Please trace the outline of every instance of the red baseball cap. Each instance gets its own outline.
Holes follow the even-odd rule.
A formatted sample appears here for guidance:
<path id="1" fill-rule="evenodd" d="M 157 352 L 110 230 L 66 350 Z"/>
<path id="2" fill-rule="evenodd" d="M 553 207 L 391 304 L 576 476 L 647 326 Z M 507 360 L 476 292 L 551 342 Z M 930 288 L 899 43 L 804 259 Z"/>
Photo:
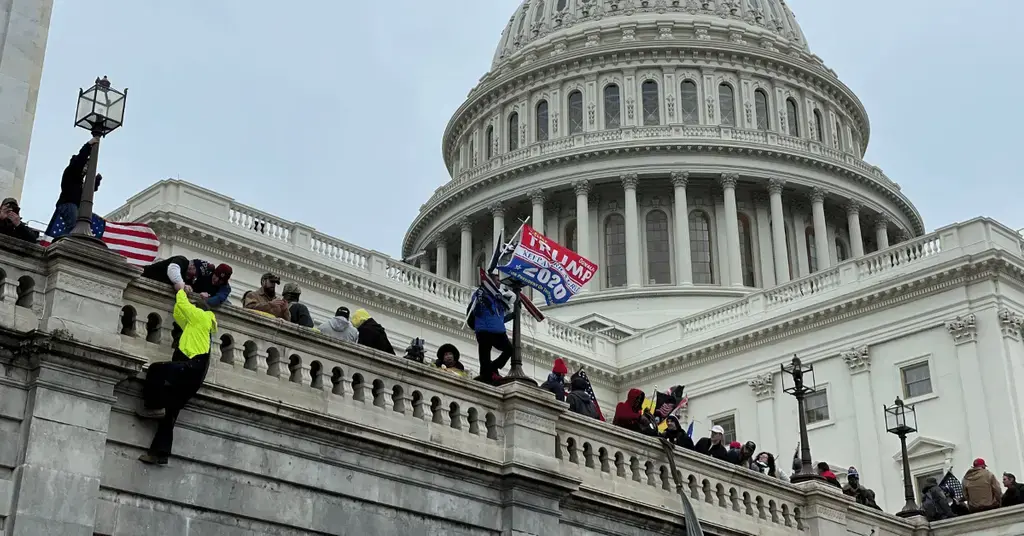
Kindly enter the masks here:
<path id="1" fill-rule="evenodd" d="M 976 458 L 973 463 L 973 467 L 986 467 L 986 465 L 985 460 L 981 458 Z"/>
<path id="2" fill-rule="evenodd" d="M 216 274 L 220 279 L 229 280 L 233 273 L 232 269 L 229 265 L 221 263 L 223 264 L 218 265 L 214 271 L 215 276 Z"/>

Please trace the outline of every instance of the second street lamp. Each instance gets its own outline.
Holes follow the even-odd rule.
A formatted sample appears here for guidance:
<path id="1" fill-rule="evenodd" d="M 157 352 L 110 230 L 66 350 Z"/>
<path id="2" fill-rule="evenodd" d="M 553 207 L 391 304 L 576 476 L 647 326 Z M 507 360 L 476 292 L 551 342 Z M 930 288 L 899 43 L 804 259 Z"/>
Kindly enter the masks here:
<path id="1" fill-rule="evenodd" d="M 804 365 L 795 354 L 789 365 L 783 364 L 781 366 L 784 392 L 791 394 L 796 398 L 798 407 L 801 453 L 801 470 L 796 474 L 792 475 L 790 482 L 797 483 L 812 480 L 824 480 L 814 471 L 809 444 L 804 401 L 807 395 L 815 392 L 813 365 Z M 786 380 L 787 376 L 791 379 L 791 384 L 787 384 Z"/>
<path id="2" fill-rule="evenodd" d="M 123 122 L 127 90 L 121 91 L 112 88 L 105 75 L 102 79 L 97 78 L 93 86 L 79 92 L 75 121 L 75 126 L 89 130 L 93 136 L 101 138 L 120 127 Z M 93 206 L 99 150 L 99 141 L 92 148 L 86 171 L 82 193 L 79 204 L 78 217 L 71 235 L 78 238 L 94 239 L 92 231 Z"/>
<path id="3" fill-rule="evenodd" d="M 897 515 L 901 517 L 910 517 L 924 515 L 916 502 L 910 471 L 906 439 L 907 435 L 917 431 L 916 410 L 914 406 L 906 406 L 898 396 L 892 406 L 883 406 L 887 432 L 897 435 L 901 442 L 902 464 L 906 503 L 904 507 Z"/>

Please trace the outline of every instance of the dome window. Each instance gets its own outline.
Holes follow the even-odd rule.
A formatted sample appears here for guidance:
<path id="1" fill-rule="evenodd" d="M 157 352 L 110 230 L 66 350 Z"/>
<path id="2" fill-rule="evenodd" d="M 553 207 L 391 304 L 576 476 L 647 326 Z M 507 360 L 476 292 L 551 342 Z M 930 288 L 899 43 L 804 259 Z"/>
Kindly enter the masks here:
<path id="1" fill-rule="evenodd" d="M 788 98 L 786 102 L 787 110 L 787 119 L 788 135 L 795 137 L 800 137 L 799 126 L 799 120 L 797 102 L 792 98 Z"/>
<path id="2" fill-rule="evenodd" d="M 605 123 L 604 127 L 607 129 L 616 129 L 621 127 L 621 99 L 619 85 L 611 84 L 604 88 L 604 117 Z"/>
<path id="3" fill-rule="evenodd" d="M 605 262 L 606 284 L 607 288 L 612 288 L 626 286 L 626 268 L 625 221 L 621 214 L 611 214 L 606 221 L 605 230 Z"/>
<path id="4" fill-rule="evenodd" d="M 665 212 L 661 210 L 652 210 L 646 215 L 646 238 L 648 273 L 649 284 L 671 284 L 671 257 L 668 219 Z"/>
<path id="5" fill-rule="evenodd" d="M 758 130 L 766 131 L 770 129 L 770 112 L 768 96 L 764 90 L 759 89 L 755 91 L 755 100 L 756 126 Z"/>
<path id="6" fill-rule="evenodd" d="M 697 84 L 692 80 L 684 80 L 681 85 L 681 89 L 680 110 L 682 123 L 688 125 L 696 125 L 700 123 L 699 112 L 700 109 Z"/>
<path id="7" fill-rule="evenodd" d="M 547 141 L 549 138 L 549 122 L 548 103 L 546 100 L 542 100 L 537 104 L 536 111 L 536 141 Z"/>
<path id="8" fill-rule="evenodd" d="M 688 225 L 690 233 L 691 265 L 694 284 L 714 284 L 713 273 L 711 242 L 710 219 L 705 211 L 699 210 L 690 212 Z"/>
<path id="9" fill-rule="evenodd" d="M 486 147 L 485 149 L 486 159 L 489 160 L 493 158 L 494 136 L 494 126 L 488 126 L 485 132 L 485 139 Z"/>
<path id="10" fill-rule="evenodd" d="M 519 149 L 519 117 L 517 112 L 513 112 L 508 119 L 508 149 L 510 152 Z"/>
<path id="11" fill-rule="evenodd" d="M 643 124 L 647 126 L 656 125 L 660 124 L 659 94 L 658 83 L 652 80 L 647 80 L 642 85 L 642 100 Z"/>
<path id="12" fill-rule="evenodd" d="M 724 126 L 735 126 L 734 90 L 729 84 L 723 83 L 719 85 L 720 124 Z"/>
<path id="13" fill-rule="evenodd" d="M 821 113 L 818 109 L 814 109 L 813 113 L 815 125 L 815 135 L 816 139 L 819 143 L 823 143 L 824 137 L 824 130 L 823 119 Z"/>
<path id="14" fill-rule="evenodd" d="M 570 134 L 578 134 L 584 131 L 583 97 L 582 92 L 577 90 L 570 93 L 568 97 L 569 121 L 569 126 Z"/>
<path id="15" fill-rule="evenodd" d="M 556 5 L 556 10 L 560 12 L 565 10 L 567 6 L 567 0 L 558 0 L 557 7 Z"/>

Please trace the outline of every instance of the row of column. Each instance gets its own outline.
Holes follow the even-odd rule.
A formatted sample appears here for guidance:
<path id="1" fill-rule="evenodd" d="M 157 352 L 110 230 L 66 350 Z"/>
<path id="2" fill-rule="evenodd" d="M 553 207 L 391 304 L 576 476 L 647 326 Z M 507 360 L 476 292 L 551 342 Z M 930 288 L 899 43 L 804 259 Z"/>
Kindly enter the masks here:
<path id="1" fill-rule="evenodd" d="M 674 233 L 675 273 L 677 285 L 687 285 L 693 282 L 689 228 L 689 207 L 687 199 L 689 172 L 672 172 L 670 176 L 674 191 Z M 727 269 L 728 280 L 737 286 L 743 282 L 738 206 L 735 192 L 740 175 L 725 173 L 718 179 L 723 191 L 726 241 L 722 264 Z M 626 240 L 627 287 L 642 286 L 642 263 L 639 214 L 637 200 L 638 174 L 621 174 L 620 179 L 624 192 L 624 212 Z M 769 179 L 768 187 L 775 276 L 778 285 L 790 281 L 790 259 L 787 246 L 782 192 L 786 184 L 784 180 Z M 819 188 L 812 188 L 810 195 L 812 219 L 818 271 L 830 268 L 832 264 L 824 207 L 827 192 Z M 579 180 L 573 183 L 576 199 L 576 213 L 577 253 L 600 263 L 591 250 L 589 219 L 589 196 L 593 187 L 589 180 Z M 472 233 L 470 219 L 462 218 L 459 222 L 460 232 L 460 283 L 471 287 L 476 279 L 472 269 Z M 864 256 L 860 217 L 860 204 L 852 200 L 845 206 L 852 257 Z M 531 225 L 544 234 L 545 210 L 545 193 L 540 189 L 528 193 L 532 206 Z M 492 245 L 505 227 L 505 211 L 503 203 L 496 203 L 489 207 L 492 218 Z M 447 243 L 441 236 L 433 239 L 436 249 L 436 274 L 447 275 Z M 889 248 L 888 219 L 880 218 L 875 225 L 877 249 Z M 425 255 L 421 268 L 429 268 Z"/>

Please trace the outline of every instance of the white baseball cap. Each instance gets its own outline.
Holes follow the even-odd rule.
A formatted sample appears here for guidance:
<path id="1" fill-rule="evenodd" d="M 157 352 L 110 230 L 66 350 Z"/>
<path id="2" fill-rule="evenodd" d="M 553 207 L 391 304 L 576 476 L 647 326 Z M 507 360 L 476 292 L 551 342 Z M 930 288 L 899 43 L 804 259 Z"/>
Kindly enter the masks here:
<path id="1" fill-rule="evenodd" d="M 711 432 L 714 433 L 724 434 L 725 432 L 722 426 L 716 425 L 712 427 Z"/>

